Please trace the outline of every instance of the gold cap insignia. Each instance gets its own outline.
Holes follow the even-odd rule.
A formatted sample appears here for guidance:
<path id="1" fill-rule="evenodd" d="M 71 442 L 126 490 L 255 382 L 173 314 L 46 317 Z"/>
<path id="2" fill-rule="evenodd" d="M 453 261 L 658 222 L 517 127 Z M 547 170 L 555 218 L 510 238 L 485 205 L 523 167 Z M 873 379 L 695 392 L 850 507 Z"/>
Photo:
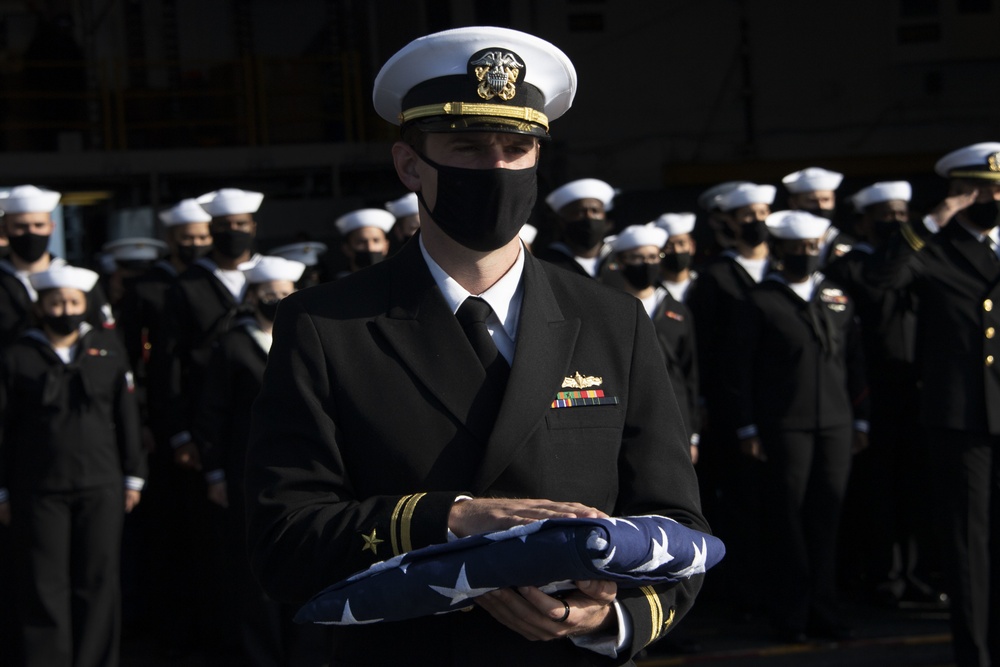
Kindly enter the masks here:
<path id="1" fill-rule="evenodd" d="M 593 376 L 583 376 L 578 370 L 574 376 L 564 378 L 561 388 L 566 388 L 583 389 L 595 386 L 600 386 L 603 381 L 603 377 Z"/>
<path id="2" fill-rule="evenodd" d="M 470 61 L 470 65 L 474 68 L 475 79 L 479 82 L 477 93 L 482 99 L 489 100 L 496 96 L 505 101 L 513 99 L 516 93 L 515 84 L 524 66 L 513 53 L 496 50 L 492 50 L 487 52 L 478 59 Z"/>
<path id="3" fill-rule="evenodd" d="M 1000 172 L 1000 151 L 989 156 L 987 160 L 987 164 L 990 171 L 996 172 Z"/>

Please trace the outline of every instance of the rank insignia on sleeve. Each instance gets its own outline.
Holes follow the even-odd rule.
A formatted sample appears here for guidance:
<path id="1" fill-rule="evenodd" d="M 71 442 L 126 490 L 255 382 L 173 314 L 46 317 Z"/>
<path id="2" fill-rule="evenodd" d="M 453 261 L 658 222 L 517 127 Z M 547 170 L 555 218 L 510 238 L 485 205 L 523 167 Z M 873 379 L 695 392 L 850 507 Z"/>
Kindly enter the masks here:
<path id="1" fill-rule="evenodd" d="M 664 316 L 671 319 L 681 322 L 685 320 L 684 316 L 674 311 L 668 310 L 664 312 Z"/>
<path id="2" fill-rule="evenodd" d="M 578 370 L 574 376 L 565 377 L 560 388 L 583 389 L 601 385 L 604 378 L 597 376 L 583 376 Z"/>
<path id="3" fill-rule="evenodd" d="M 362 534 L 362 539 L 364 540 L 364 544 L 362 548 L 362 551 L 370 550 L 373 554 L 377 555 L 377 546 L 385 541 L 376 537 L 376 530 L 374 527 L 370 534 Z"/>
<path id="4" fill-rule="evenodd" d="M 824 288 L 820 294 L 820 299 L 832 310 L 839 312 L 845 311 L 849 300 L 842 290 L 833 288 Z"/>

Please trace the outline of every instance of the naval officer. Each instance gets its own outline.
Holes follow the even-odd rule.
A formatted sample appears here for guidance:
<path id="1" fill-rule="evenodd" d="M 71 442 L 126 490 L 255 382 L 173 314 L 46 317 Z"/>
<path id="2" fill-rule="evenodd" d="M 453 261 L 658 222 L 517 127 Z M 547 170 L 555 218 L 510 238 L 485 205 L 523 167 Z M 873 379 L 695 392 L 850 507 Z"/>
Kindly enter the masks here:
<path id="1" fill-rule="evenodd" d="M 266 592 L 278 600 L 300 603 L 327 585 L 398 553 L 461 536 L 557 517 L 660 513 L 705 530 L 681 418 L 650 320 L 638 300 L 531 257 L 517 237 L 535 202 L 537 161 L 551 121 L 568 110 L 576 91 L 576 70 L 562 51 L 534 36 L 503 28 L 475 27 L 445 31 L 414 41 L 386 62 L 375 83 L 375 107 L 382 117 L 401 126 L 401 139 L 391 148 L 397 174 L 420 200 L 421 232 L 394 257 L 334 283 L 291 295 L 280 306 L 261 394 L 255 404 L 247 464 L 248 527 L 252 565 Z M 335 627 L 333 664 L 392 665 L 430 662 L 441 665 L 573 665 L 630 664 L 634 654 L 669 631 L 690 607 L 702 579 L 700 574 L 684 585 L 618 590 L 607 582 L 585 581 L 560 600 L 531 587 L 494 591 L 478 598 L 476 610 L 389 624 L 372 623 Z M 560 396 L 588 387 L 601 397 L 585 407 L 553 408 Z"/>

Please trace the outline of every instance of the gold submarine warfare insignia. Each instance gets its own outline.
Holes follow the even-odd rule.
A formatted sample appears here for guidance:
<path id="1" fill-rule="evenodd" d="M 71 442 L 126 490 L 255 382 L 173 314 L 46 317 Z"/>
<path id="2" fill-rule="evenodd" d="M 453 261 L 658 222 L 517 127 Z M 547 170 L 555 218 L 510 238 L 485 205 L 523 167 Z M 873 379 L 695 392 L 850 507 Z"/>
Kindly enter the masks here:
<path id="1" fill-rule="evenodd" d="M 470 64 L 475 67 L 474 73 L 479 83 L 477 94 L 482 98 L 488 100 L 496 96 L 505 101 L 511 100 L 516 94 L 515 84 L 524 65 L 518 61 L 513 54 L 500 51 L 492 51 Z"/>
<path id="2" fill-rule="evenodd" d="M 574 376 L 564 378 L 561 388 L 583 389 L 595 386 L 599 386 L 603 383 L 603 378 L 598 376 L 583 376 L 578 370 Z"/>

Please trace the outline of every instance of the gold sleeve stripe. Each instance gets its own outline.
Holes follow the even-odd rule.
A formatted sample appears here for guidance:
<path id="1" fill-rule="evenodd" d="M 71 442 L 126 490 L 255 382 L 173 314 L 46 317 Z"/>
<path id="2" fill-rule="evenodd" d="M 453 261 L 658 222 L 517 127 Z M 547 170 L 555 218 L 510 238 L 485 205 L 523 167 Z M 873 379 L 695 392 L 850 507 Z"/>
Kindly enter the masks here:
<path id="1" fill-rule="evenodd" d="M 397 556 L 412 550 L 411 533 L 410 526 L 416 505 L 426 494 L 420 493 L 403 496 L 397 503 L 391 516 L 390 533 L 390 538 L 393 555 Z"/>
<path id="2" fill-rule="evenodd" d="M 424 117 L 445 115 L 466 116 L 494 116 L 525 121 L 537 124 L 548 130 L 548 118 L 544 113 L 532 108 L 494 104 L 459 102 L 447 102 L 449 103 L 426 105 L 405 110 L 400 115 L 401 123 Z"/>
<path id="3" fill-rule="evenodd" d="M 663 624 L 663 610 L 661 602 L 654 588 L 648 586 L 644 586 L 639 588 L 645 595 L 651 611 L 651 636 L 645 645 L 651 644 L 659 637 L 662 624 Z"/>
<path id="4" fill-rule="evenodd" d="M 914 251 L 919 251 L 924 247 L 925 243 L 917 234 L 908 223 L 903 223 L 900 230 L 904 239 Z"/>
<path id="5" fill-rule="evenodd" d="M 411 524 L 416 505 L 426 494 L 420 493 L 411 496 L 404 509 L 403 514 L 401 528 L 401 539 L 403 552 L 410 552 L 413 548 L 411 541 Z"/>

